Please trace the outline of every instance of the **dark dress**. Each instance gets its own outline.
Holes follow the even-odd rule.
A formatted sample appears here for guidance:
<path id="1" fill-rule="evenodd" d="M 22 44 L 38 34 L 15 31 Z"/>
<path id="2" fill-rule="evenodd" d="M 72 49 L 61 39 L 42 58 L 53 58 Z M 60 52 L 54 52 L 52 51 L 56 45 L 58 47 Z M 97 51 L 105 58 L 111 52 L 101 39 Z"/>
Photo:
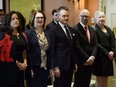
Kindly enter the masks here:
<path id="1" fill-rule="evenodd" d="M 18 37 L 14 35 L 11 35 L 11 41 L 12 39 L 15 46 L 16 54 L 16 56 L 14 60 L 18 60 L 18 61 L 23 63 L 23 59 L 24 61 L 23 56 L 23 51 L 26 50 L 26 40 L 25 40 L 23 35 L 21 33 Z M 18 67 L 16 65 L 16 83 L 12 86 L 17 87 L 24 87 L 24 71 L 20 71 Z"/>
<path id="2" fill-rule="evenodd" d="M 97 76 L 112 76 L 113 74 L 113 61 L 108 58 L 108 55 L 109 51 L 114 51 L 115 47 L 114 45 L 115 43 L 114 35 L 113 34 L 109 27 L 105 26 L 105 27 L 107 31 L 106 33 L 103 32 L 97 24 L 95 27 L 95 28 L 97 36 L 98 42 L 98 43 L 101 47 L 98 46 L 98 49 L 96 58 L 94 64 L 94 69 L 93 74 Z"/>

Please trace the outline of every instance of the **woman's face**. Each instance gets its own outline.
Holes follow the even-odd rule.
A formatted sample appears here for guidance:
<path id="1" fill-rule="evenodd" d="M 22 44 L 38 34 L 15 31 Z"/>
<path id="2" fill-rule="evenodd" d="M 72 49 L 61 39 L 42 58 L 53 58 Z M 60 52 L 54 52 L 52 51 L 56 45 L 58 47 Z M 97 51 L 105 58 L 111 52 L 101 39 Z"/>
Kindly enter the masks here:
<path id="1" fill-rule="evenodd" d="M 42 27 L 44 23 L 44 17 L 42 13 L 37 12 L 35 16 L 34 23 L 34 27 L 38 27 L 41 26 Z"/>
<path id="2" fill-rule="evenodd" d="M 104 25 L 105 23 L 105 17 L 104 13 L 99 13 L 96 19 L 96 23 L 100 25 Z"/>
<path id="3" fill-rule="evenodd" d="M 11 18 L 10 26 L 14 29 L 17 29 L 15 28 L 19 27 L 19 20 L 17 14 L 13 14 Z"/>

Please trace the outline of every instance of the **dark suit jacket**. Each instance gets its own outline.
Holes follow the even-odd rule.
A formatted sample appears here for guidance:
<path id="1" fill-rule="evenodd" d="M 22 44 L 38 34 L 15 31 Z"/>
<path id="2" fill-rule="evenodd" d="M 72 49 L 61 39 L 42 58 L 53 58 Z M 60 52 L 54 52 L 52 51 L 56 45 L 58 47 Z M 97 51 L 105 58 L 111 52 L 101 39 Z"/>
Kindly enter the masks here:
<path id="1" fill-rule="evenodd" d="M 38 66 L 39 65 L 40 67 L 41 61 L 41 52 L 38 40 L 36 33 L 34 29 L 34 28 L 31 29 L 26 31 L 25 34 L 26 34 L 29 47 L 29 54 L 31 66 Z M 50 42 L 50 40 L 48 35 L 45 31 L 45 35 L 48 41 L 49 44 Z M 48 64 L 49 66 L 49 60 L 50 62 L 48 55 L 48 51 L 46 51 L 47 54 L 47 58 Z M 48 67 L 48 68 L 49 68 L 50 67 Z"/>
<path id="2" fill-rule="evenodd" d="M 76 39 L 75 43 L 77 54 L 77 64 L 79 65 L 83 65 L 90 56 L 94 56 L 95 58 L 97 50 L 97 46 L 96 35 L 94 29 L 92 27 L 88 26 L 89 31 L 90 35 L 90 44 L 88 41 L 85 30 L 84 29 L 80 23 L 78 23 L 74 28 L 76 31 L 77 41 Z"/>
<path id="3" fill-rule="evenodd" d="M 51 22 L 47 25 L 46 26 L 46 30 L 49 34 L 50 32 L 57 24 L 53 21 Z"/>
<path id="4" fill-rule="evenodd" d="M 54 26 L 54 30 L 53 28 L 50 34 L 51 43 L 50 45 L 50 49 L 52 61 L 52 68 L 58 67 L 61 69 L 59 70 L 65 71 L 70 69 L 71 65 L 73 65 L 74 58 L 73 60 L 74 56 L 73 58 L 73 42 L 74 34 L 72 32 L 72 28 L 70 27 L 68 27 L 70 31 L 72 36 L 72 40 L 69 40 L 66 35 L 65 33 L 59 24 L 57 24 L 55 28 Z"/>

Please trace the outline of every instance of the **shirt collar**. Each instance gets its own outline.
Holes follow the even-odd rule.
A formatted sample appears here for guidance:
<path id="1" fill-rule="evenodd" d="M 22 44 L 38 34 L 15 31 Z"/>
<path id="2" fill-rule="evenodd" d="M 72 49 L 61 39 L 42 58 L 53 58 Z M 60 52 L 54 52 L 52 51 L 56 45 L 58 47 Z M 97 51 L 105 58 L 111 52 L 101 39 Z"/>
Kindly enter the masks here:
<path id="1" fill-rule="evenodd" d="M 59 23 L 61 27 L 68 26 L 63 24 L 64 23 L 59 22 Z"/>
<path id="2" fill-rule="evenodd" d="M 89 25 L 86 26 L 81 22 L 80 23 L 84 29 L 84 27 L 89 27 L 87 26 Z"/>

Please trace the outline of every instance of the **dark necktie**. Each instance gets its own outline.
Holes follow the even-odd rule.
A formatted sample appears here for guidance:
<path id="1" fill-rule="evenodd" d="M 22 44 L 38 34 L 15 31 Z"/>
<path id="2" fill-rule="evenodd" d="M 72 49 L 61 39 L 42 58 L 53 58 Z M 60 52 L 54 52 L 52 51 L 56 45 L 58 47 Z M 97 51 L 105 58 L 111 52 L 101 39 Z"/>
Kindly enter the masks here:
<path id="1" fill-rule="evenodd" d="M 68 39 L 71 39 L 71 35 L 69 30 L 65 25 L 64 28 L 65 28 Z"/>

